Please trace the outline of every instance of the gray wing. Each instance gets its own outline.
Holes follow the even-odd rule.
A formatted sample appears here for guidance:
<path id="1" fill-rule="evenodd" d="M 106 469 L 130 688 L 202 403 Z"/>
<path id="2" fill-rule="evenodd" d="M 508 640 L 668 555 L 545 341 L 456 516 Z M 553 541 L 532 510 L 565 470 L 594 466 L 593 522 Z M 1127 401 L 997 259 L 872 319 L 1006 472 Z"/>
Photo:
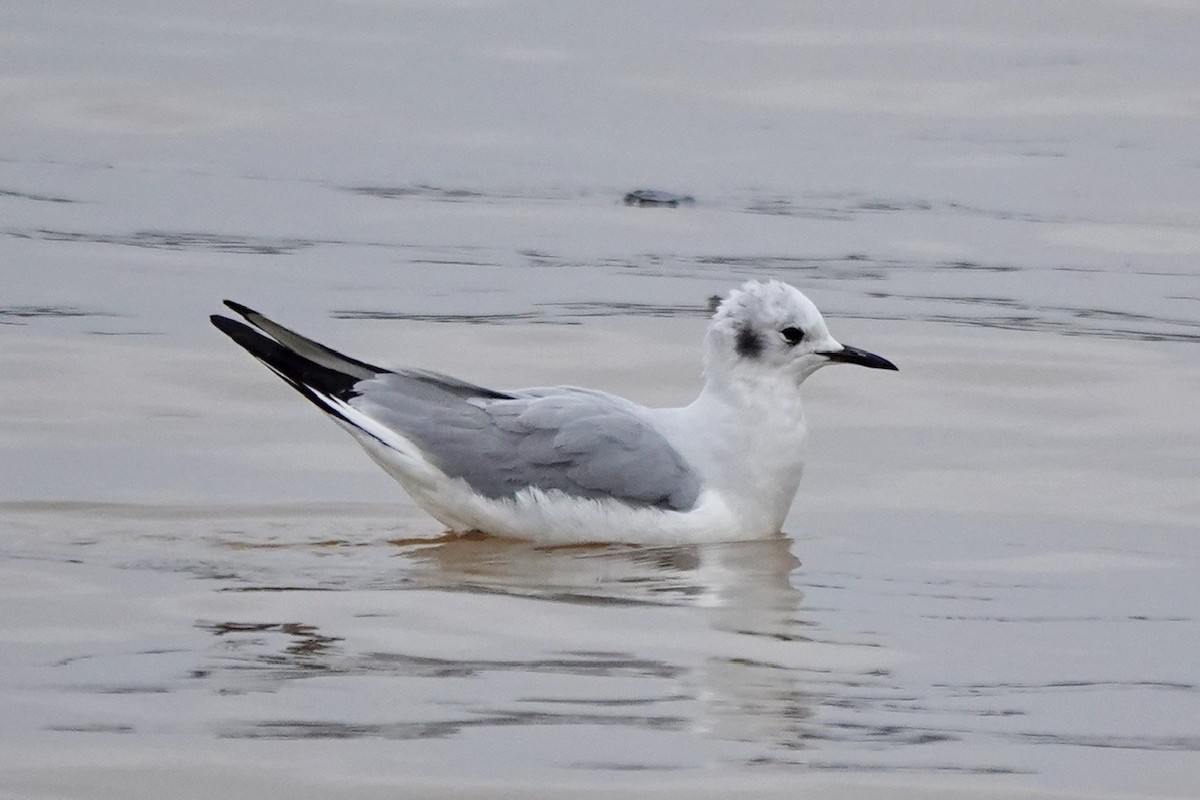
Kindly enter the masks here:
<path id="1" fill-rule="evenodd" d="M 636 405 L 610 395 L 580 389 L 560 388 L 507 393 L 483 391 L 475 395 L 456 382 L 440 391 L 434 374 L 384 373 L 356 384 L 350 404 L 413 441 L 445 474 L 465 480 L 475 491 L 492 498 L 510 497 L 528 486 L 584 498 L 614 498 L 631 505 L 683 511 L 693 507 L 701 490 L 699 478 L 667 440 L 647 422 Z"/>

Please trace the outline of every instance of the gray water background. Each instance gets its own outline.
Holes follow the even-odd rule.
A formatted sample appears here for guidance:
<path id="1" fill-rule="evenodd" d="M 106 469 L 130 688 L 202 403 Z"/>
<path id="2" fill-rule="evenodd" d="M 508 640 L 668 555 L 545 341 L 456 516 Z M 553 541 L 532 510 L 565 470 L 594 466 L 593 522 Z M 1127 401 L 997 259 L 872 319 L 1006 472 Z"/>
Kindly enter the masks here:
<path id="1" fill-rule="evenodd" d="M 113 4 L 14 3 L 0 10 L 0 525 L 4 788 L 14 794 L 126 795 L 157 779 L 199 794 L 220 779 L 232 795 L 259 784 L 327 792 L 568 784 L 576 790 L 791 791 L 802 781 L 916 781 L 918 786 L 1193 795 L 1200 724 L 1196 671 L 1197 357 L 1200 233 L 1198 10 L 1190 3 L 545 5 L 517 3 Z M 781 277 L 813 295 L 839 336 L 902 364 L 894 382 L 838 369 L 807 386 L 814 426 L 813 463 L 782 540 L 734 547 L 549 551 L 496 541 L 435 541 L 440 531 L 339 434 L 209 329 L 205 317 L 231 296 L 367 360 L 418 364 L 505 386 L 559 381 L 598 386 L 652 402 L 685 402 L 695 389 L 706 299 L 749 277 Z M 625 208 L 623 193 L 647 186 L 696 196 L 686 209 Z"/>

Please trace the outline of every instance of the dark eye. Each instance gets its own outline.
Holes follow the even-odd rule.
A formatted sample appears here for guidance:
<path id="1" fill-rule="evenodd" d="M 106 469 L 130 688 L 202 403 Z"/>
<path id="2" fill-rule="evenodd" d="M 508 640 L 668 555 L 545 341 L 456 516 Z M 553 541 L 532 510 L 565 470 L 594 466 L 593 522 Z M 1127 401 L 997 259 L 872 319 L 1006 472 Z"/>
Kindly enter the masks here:
<path id="1" fill-rule="evenodd" d="M 781 330 L 780 332 L 787 342 L 789 346 L 794 346 L 800 342 L 804 336 L 804 332 L 800 329 L 796 327 L 788 327 Z"/>

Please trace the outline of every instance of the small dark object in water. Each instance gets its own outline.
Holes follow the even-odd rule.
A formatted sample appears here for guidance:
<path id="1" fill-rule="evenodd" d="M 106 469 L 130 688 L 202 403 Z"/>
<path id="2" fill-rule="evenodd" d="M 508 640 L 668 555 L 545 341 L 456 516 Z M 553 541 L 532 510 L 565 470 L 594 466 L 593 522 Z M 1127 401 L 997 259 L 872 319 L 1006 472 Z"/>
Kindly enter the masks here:
<path id="1" fill-rule="evenodd" d="M 677 207 L 683 205 L 691 205 L 695 204 L 695 197 L 688 195 L 680 195 L 660 190 L 638 189 L 625 194 L 623 201 L 626 206 L 650 206 Z"/>

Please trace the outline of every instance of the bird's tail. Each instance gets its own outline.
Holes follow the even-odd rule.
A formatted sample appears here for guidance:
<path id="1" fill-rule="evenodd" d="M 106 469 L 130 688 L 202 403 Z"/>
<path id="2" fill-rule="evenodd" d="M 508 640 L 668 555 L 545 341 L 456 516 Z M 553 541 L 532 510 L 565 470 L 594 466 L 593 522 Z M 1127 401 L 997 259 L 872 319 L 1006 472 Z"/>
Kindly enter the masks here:
<path id="1" fill-rule="evenodd" d="M 257 328 L 220 315 L 211 315 L 210 319 L 215 326 L 319 408 L 357 439 L 371 457 L 412 491 L 431 484 L 430 468 L 420 450 L 401 433 L 354 406 L 350 401 L 359 395 L 358 384 L 380 375 L 396 375 L 395 372 L 354 359 L 300 335 L 244 306 L 226 299 L 225 304 Z M 465 391 L 466 383 L 451 381 L 442 392 Z M 411 380 L 438 383 L 434 376 L 415 377 L 404 372 Z"/>
<path id="2" fill-rule="evenodd" d="M 344 403 L 356 394 L 354 387 L 358 382 L 389 371 L 344 355 L 293 331 L 240 304 L 227 300 L 225 304 L 258 329 L 222 315 L 211 315 L 213 325 L 274 372 L 300 393 L 324 411 L 344 420 Z"/>

